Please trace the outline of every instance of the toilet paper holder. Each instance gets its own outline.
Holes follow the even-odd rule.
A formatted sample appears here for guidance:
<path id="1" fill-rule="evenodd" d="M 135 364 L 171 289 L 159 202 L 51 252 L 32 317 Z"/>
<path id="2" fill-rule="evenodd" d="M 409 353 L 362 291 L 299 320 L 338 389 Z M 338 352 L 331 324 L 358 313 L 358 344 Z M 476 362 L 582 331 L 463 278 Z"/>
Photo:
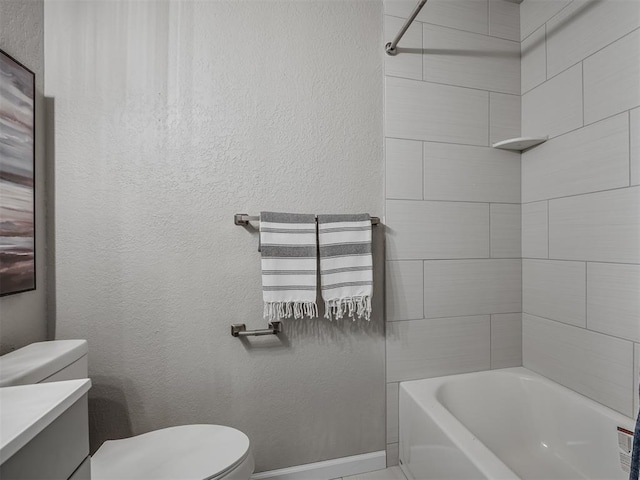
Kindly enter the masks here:
<path id="1" fill-rule="evenodd" d="M 259 336 L 268 335 L 276 335 L 282 331 L 282 322 L 278 321 L 273 321 L 268 323 L 268 328 L 266 329 L 247 330 L 245 323 L 235 324 L 231 324 L 231 335 L 234 337 Z"/>

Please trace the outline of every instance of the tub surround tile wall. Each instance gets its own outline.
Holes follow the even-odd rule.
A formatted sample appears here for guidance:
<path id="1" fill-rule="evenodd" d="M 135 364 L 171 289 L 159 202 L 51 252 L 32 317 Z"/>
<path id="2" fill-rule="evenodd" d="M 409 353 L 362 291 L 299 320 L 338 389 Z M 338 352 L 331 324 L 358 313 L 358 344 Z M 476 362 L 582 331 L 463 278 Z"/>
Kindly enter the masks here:
<path id="1" fill-rule="evenodd" d="M 640 56 L 640 29 L 632 32 L 584 60 L 584 107 L 585 123 L 588 124 L 629 109 L 629 106 L 640 105 L 640 87 L 637 81 L 640 76 L 640 64 L 637 60 Z"/>
<path id="2" fill-rule="evenodd" d="M 631 137 L 630 144 L 630 158 L 631 156 L 630 164 L 630 185 L 640 185 L 640 108 L 636 108 L 630 111 L 630 133 Z"/>
<path id="3" fill-rule="evenodd" d="M 523 359 L 525 366 L 553 380 L 616 410 L 628 416 L 632 415 L 632 399 L 631 395 L 633 368 L 633 342 L 605 335 L 524 313 L 523 318 Z"/>
<path id="4" fill-rule="evenodd" d="M 522 229 L 521 233 L 522 237 L 522 258 L 548 258 L 548 201 L 542 201 L 540 202 L 534 202 L 522 205 Z"/>
<path id="5" fill-rule="evenodd" d="M 530 90 L 522 96 L 522 131 L 525 136 L 545 136 L 554 137 L 583 126 L 582 77 L 582 65 L 577 65 Z"/>
<path id="6" fill-rule="evenodd" d="M 640 343 L 636 343 L 634 350 L 634 377 L 635 381 L 634 386 L 634 414 L 633 416 L 637 418 L 640 408 L 640 399 L 638 394 L 640 386 Z"/>
<path id="7" fill-rule="evenodd" d="M 394 382 L 441 376 L 449 374 L 485 370 L 490 369 L 490 315 L 477 315 L 472 316 L 389 322 L 387 326 L 387 382 Z"/>
<path id="8" fill-rule="evenodd" d="M 495 369 L 511 367 L 522 363 L 522 313 L 514 313 L 512 314 L 491 314 L 491 368 Z"/>
<path id="9" fill-rule="evenodd" d="M 522 175 L 522 201 L 526 203 L 548 199 L 629 186 L 629 127 L 628 114 L 624 113 L 554 138 L 523 154 Z"/>
<path id="10" fill-rule="evenodd" d="M 387 190 L 386 197 L 387 259 L 387 379 L 389 383 L 387 451 L 390 465 L 397 464 L 397 381 L 521 365 L 521 227 L 520 154 L 489 148 L 491 143 L 520 135 L 520 86 L 518 5 L 501 0 L 429 0 L 413 25 L 422 28 L 422 50 L 416 48 L 418 33 L 413 31 L 405 52 L 386 59 L 385 117 Z M 415 1 L 385 1 L 387 42 L 397 34 L 398 18 L 405 18 L 415 6 Z M 416 75 L 419 64 L 423 67 L 421 76 Z"/>
<path id="11" fill-rule="evenodd" d="M 572 0 L 533 0 L 520 3 L 520 34 L 521 40 L 525 40 L 527 37 L 564 8 L 571 3 Z"/>
<path id="12" fill-rule="evenodd" d="M 575 0 L 556 15 L 547 21 L 547 66 L 548 78 L 552 77 L 581 61 L 640 26 L 640 13 L 637 2 L 625 0 Z M 614 58 L 610 58 L 609 62 L 615 62 Z"/>
<path id="13" fill-rule="evenodd" d="M 546 46 L 545 42 L 546 30 L 546 26 L 544 25 L 538 29 L 521 42 L 521 89 L 523 94 L 529 91 L 542 83 L 546 80 Z"/>
<path id="14" fill-rule="evenodd" d="M 520 136 L 521 110 L 521 103 L 519 95 L 503 94 L 489 91 L 490 135 L 489 144 L 493 144 L 503 140 Z M 496 0 L 500 2 L 505 0 Z"/>
<path id="15" fill-rule="evenodd" d="M 640 91 L 640 6 L 639 2 L 620 0 L 576 0 L 572 2 L 525 0 L 520 6 L 522 34 L 522 132 L 548 134 L 553 138 L 545 143 L 522 154 L 523 344 L 523 365 L 629 416 L 637 410 L 637 382 L 640 358 L 640 200 L 638 146 Z"/>

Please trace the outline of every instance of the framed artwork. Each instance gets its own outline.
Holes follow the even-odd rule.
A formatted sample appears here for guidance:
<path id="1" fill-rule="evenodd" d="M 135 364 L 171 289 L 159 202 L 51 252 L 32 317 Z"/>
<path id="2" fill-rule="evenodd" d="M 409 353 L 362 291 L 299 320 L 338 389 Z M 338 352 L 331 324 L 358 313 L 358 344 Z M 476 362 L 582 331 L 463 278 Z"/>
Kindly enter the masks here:
<path id="1" fill-rule="evenodd" d="M 35 74 L 15 59 L 0 50 L 0 296 L 34 290 L 36 286 L 35 269 L 35 125 Z"/>

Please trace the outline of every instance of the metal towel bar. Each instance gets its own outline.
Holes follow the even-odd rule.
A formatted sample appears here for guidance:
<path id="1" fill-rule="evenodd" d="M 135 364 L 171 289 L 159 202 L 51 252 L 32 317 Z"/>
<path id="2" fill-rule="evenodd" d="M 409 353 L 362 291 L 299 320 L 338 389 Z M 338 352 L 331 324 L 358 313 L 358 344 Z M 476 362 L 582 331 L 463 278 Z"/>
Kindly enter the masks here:
<path id="1" fill-rule="evenodd" d="M 239 324 L 231 324 L 231 335 L 235 337 L 257 336 L 270 335 L 276 335 L 282 331 L 282 323 L 279 321 L 269 322 L 267 329 L 247 330 L 245 323 Z"/>
<path id="2" fill-rule="evenodd" d="M 260 219 L 260 216 L 251 216 L 247 214 L 241 213 L 243 214 L 234 214 L 234 224 L 237 225 L 245 226 L 249 224 L 249 222 L 256 221 L 257 223 Z M 371 221 L 372 225 L 379 225 L 380 221 L 379 217 L 371 217 Z"/>

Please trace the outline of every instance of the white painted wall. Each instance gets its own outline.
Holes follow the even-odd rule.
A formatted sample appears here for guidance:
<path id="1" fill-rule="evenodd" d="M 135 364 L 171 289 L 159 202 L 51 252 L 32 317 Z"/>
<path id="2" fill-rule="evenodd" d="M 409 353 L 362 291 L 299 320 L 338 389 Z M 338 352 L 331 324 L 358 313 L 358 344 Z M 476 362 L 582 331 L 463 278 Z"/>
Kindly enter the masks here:
<path id="1" fill-rule="evenodd" d="M 103 440 L 182 423 L 211 422 L 239 427 L 251 437 L 259 471 L 384 449 L 384 351 L 382 227 L 376 235 L 376 312 L 371 322 L 286 321 L 282 338 L 263 337 L 243 342 L 228 335 L 230 323 L 245 322 L 248 328 L 263 328 L 257 232 L 233 225 L 233 213 L 257 214 L 261 210 L 308 212 L 368 212 L 381 217 L 383 205 L 382 120 L 382 4 L 366 0 L 290 2 L 51 1 L 46 4 L 46 93 L 55 107 L 56 336 L 60 338 L 87 337 L 90 347 L 92 448 Z"/>
<path id="2" fill-rule="evenodd" d="M 520 80 L 519 5 L 501 0 L 429 0 L 401 41 L 398 56 L 385 57 L 386 214 L 387 228 L 387 452 L 389 465 L 398 463 L 398 381 L 521 365 L 520 154 L 489 148 L 492 143 L 520 135 Z M 416 4 L 409 0 L 385 0 L 385 41 L 392 40 Z"/>
<path id="3" fill-rule="evenodd" d="M 43 99 L 44 77 L 44 6 L 42 0 L 23 1 L 17 0 L 3 0 L 0 4 L 0 48 L 36 73 L 36 167 L 35 171 L 36 187 L 36 290 L 0 298 L 0 355 L 34 342 L 47 340 L 47 292 L 46 225 L 45 183 L 44 130 L 44 103 Z"/>
<path id="4" fill-rule="evenodd" d="M 522 57 L 522 135 L 550 134 L 550 140 L 522 155 L 523 305 L 523 360 L 525 366 L 629 416 L 637 416 L 640 361 L 640 151 L 640 3 L 634 0 L 583 0 L 547 2 L 525 0 L 521 5 Z"/>

